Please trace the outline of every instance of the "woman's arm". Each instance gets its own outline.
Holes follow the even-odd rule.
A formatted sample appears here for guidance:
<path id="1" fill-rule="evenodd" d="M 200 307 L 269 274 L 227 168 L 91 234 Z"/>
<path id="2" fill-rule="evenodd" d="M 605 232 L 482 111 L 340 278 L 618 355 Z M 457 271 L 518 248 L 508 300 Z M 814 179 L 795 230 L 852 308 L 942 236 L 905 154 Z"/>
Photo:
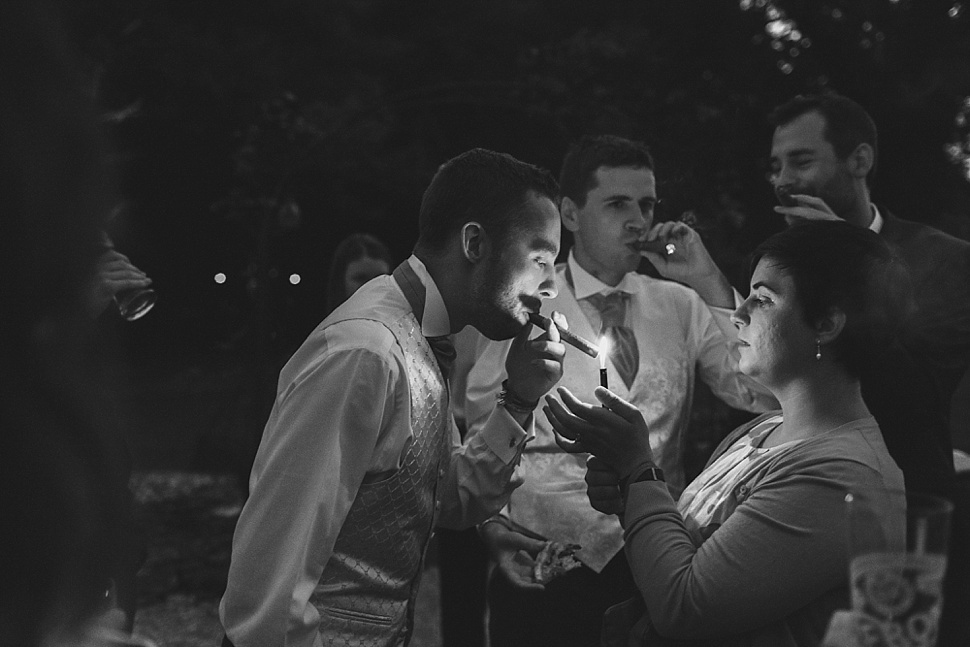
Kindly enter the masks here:
<path id="1" fill-rule="evenodd" d="M 748 632 L 783 620 L 831 590 L 846 585 L 848 565 L 845 546 L 844 497 L 848 485 L 877 485 L 880 480 L 876 471 L 851 459 L 814 458 L 791 456 L 772 467 L 772 473 L 754 485 L 746 498 L 743 491 L 730 494 L 742 498 L 735 511 L 721 527 L 705 529 L 712 533 L 700 547 L 694 545 L 676 505 L 662 484 L 647 482 L 631 484 L 626 500 L 626 555 L 655 627 L 660 634 L 675 638 L 720 637 Z"/>

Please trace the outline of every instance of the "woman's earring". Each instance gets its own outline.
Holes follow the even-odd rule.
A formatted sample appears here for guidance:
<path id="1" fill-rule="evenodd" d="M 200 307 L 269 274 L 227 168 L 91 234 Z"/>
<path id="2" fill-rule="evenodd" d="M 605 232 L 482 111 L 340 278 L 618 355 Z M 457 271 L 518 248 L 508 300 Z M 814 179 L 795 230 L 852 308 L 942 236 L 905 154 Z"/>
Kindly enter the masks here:
<path id="1" fill-rule="evenodd" d="M 816 350 L 815 359 L 817 360 L 821 360 L 822 355 L 821 354 L 820 344 L 820 340 L 816 338 Z"/>

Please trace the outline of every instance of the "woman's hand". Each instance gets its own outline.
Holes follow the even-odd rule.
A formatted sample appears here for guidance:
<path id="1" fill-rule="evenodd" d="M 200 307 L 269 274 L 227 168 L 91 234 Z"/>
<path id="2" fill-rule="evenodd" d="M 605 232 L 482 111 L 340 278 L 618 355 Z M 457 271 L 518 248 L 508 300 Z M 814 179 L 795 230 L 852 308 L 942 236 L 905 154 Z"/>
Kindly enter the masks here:
<path id="1" fill-rule="evenodd" d="M 546 396 L 547 405 L 542 408 L 557 435 L 556 442 L 565 451 L 572 453 L 589 452 L 600 459 L 616 472 L 621 479 L 628 477 L 641 465 L 654 463 L 649 438 L 649 431 L 639 410 L 633 405 L 621 399 L 606 388 L 597 387 L 594 392 L 602 407 L 581 402 L 564 387 L 559 387 L 558 392 L 562 399 L 561 403 L 551 396 Z"/>
<path id="2" fill-rule="evenodd" d="M 587 494 L 591 507 L 600 512 L 610 515 L 614 514 L 620 516 L 621 526 L 623 521 L 622 517 L 625 507 L 625 502 L 620 487 L 620 476 L 601 459 L 591 455 L 586 462 L 587 472 L 585 478 L 587 485 Z"/>

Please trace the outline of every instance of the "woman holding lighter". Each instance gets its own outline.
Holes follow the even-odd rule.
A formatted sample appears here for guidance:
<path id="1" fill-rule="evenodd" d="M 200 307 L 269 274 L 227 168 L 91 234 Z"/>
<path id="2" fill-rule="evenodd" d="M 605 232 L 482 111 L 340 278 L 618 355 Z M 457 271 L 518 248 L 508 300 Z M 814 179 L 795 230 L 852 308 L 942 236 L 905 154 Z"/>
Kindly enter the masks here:
<path id="1" fill-rule="evenodd" d="M 912 298 L 905 269 L 875 233 L 840 222 L 806 222 L 771 237 L 756 250 L 750 295 L 732 316 L 741 341 L 740 369 L 770 390 L 781 404 L 781 411 L 765 414 L 737 429 L 721 443 L 706 466 L 675 504 L 654 461 L 642 413 L 604 388 L 595 390 L 600 405 L 584 403 L 560 388 L 561 401 L 549 396 L 544 410 L 566 451 L 592 453 L 587 463 L 588 495 L 593 508 L 623 519 L 625 550 L 641 597 L 609 610 L 604 620 L 604 645 L 667 645 L 671 639 L 701 640 L 704 645 L 818 646 L 832 611 L 848 607 L 848 569 L 843 502 L 846 489 L 869 486 L 903 489 L 902 473 L 888 454 L 877 425 L 863 402 L 858 378 L 861 367 L 890 345 Z M 888 518 L 891 529 L 900 529 L 903 519 Z"/>

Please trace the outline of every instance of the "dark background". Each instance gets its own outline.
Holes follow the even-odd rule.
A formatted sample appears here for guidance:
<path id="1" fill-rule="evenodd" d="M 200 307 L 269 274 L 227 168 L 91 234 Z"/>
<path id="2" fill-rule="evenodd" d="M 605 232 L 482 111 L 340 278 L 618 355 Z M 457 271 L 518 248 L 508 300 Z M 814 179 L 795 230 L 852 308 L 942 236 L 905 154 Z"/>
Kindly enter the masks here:
<path id="1" fill-rule="evenodd" d="M 557 171 L 569 141 L 586 133 L 612 133 L 647 141 L 657 157 L 659 189 L 668 219 L 690 210 L 715 258 L 739 288 L 744 286 L 744 255 L 782 224 L 771 211 L 774 201 L 764 176 L 771 133 L 764 120 L 771 107 L 797 93 L 832 87 L 864 104 L 880 126 L 881 148 L 873 199 L 901 215 L 970 238 L 970 5 L 932 0 L 676 0 L 447 0 L 70 0 L 63 3 L 68 31 L 77 43 L 112 146 L 124 208 L 110 227 L 117 246 L 153 278 L 160 300 L 150 315 L 131 324 L 106 315 L 103 328 L 124 411 L 135 434 L 136 468 L 236 469 L 242 475 L 267 413 L 279 364 L 323 317 L 329 256 L 342 237 L 357 230 L 375 233 L 401 261 L 414 245 L 419 197 L 439 163 L 473 146 L 492 148 Z M 217 271 L 228 275 L 223 285 L 212 280 Z"/>

